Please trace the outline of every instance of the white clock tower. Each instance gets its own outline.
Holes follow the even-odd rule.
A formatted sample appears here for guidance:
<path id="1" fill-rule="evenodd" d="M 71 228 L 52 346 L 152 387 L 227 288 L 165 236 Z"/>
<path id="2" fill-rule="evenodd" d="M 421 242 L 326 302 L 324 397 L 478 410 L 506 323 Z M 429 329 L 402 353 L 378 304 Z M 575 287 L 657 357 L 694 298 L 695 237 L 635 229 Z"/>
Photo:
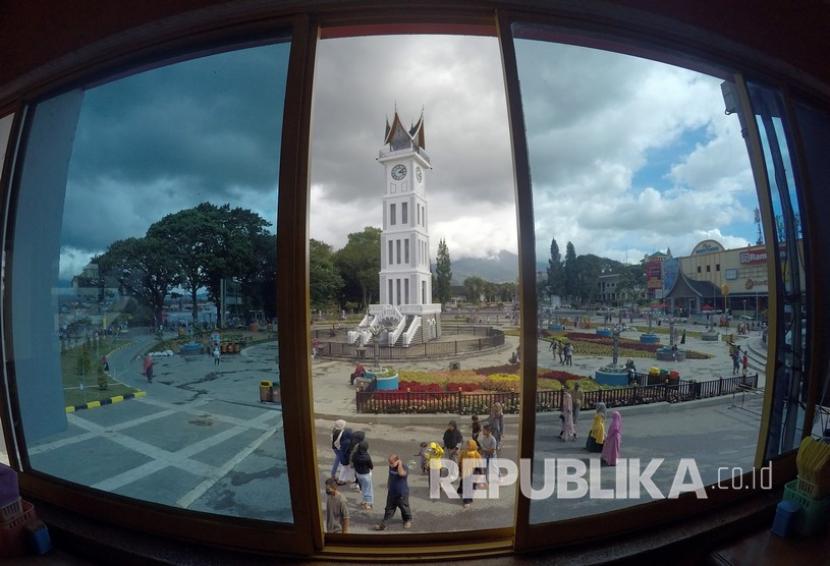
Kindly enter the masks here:
<path id="1" fill-rule="evenodd" d="M 413 341 L 430 340 L 440 336 L 440 321 L 441 305 L 432 303 L 432 279 L 429 256 L 429 219 L 426 186 L 427 171 L 431 169 L 430 158 L 425 151 L 424 122 L 423 112 L 416 123 L 407 129 L 402 123 L 396 109 L 391 125 L 387 119 L 384 146 L 376 160 L 384 167 L 383 230 L 381 237 L 380 304 L 370 305 L 369 314 L 361 324 L 362 329 L 372 326 L 372 333 L 380 342 L 392 345 L 409 346 Z M 382 329 L 388 331 L 386 336 L 382 335 Z"/>

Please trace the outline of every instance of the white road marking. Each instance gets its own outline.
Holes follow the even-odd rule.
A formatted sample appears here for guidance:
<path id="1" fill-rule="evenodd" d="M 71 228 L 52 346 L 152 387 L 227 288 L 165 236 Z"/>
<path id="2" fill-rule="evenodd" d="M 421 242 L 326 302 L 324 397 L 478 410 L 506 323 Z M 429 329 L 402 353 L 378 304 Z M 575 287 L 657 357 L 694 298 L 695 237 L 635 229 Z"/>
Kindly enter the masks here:
<path id="1" fill-rule="evenodd" d="M 184 508 L 188 508 L 198 499 L 203 495 L 243 460 L 256 450 L 261 444 L 275 433 L 273 429 L 262 434 L 244 449 L 218 469 L 210 477 L 206 479 L 189 492 L 177 500 L 176 505 Z"/>
<path id="2" fill-rule="evenodd" d="M 95 437 L 96 433 L 88 432 L 82 434 L 67 438 L 39 445 L 29 448 L 28 452 L 30 456 L 38 454 L 70 445 L 84 441 Z"/>

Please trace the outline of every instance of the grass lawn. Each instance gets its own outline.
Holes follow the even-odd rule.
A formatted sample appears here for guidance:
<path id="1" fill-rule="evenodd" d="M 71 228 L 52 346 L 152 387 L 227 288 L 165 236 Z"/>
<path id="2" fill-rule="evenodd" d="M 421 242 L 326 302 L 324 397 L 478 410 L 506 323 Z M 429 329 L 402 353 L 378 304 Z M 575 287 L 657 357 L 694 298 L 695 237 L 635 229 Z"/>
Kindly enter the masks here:
<path id="1" fill-rule="evenodd" d="M 97 368 L 103 355 L 129 343 L 129 341 L 116 339 L 102 341 L 97 356 L 93 345 L 90 352 L 90 371 L 83 376 L 77 374 L 77 368 L 78 360 L 81 355 L 82 347 L 78 347 L 67 350 L 61 354 L 62 381 L 64 389 L 65 406 L 73 406 L 128 393 L 134 393 L 139 390 L 119 383 L 107 376 L 107 389 L 99 390 Z M 83 389 L 80 388 L 83 382 Z"/>

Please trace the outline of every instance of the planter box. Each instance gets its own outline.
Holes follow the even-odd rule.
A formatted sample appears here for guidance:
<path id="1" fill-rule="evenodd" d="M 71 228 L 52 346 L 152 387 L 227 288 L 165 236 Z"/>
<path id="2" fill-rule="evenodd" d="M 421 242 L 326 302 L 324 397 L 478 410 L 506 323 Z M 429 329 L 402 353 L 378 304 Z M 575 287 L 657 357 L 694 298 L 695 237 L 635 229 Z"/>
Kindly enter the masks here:
<path id="1" fill-rule="evenodd" d="M 639 339 L 640 343 L 645 344 L 656 344 L 660 343 L 660 337 L 656 334 L 648 333 L 641 334 Z"/>

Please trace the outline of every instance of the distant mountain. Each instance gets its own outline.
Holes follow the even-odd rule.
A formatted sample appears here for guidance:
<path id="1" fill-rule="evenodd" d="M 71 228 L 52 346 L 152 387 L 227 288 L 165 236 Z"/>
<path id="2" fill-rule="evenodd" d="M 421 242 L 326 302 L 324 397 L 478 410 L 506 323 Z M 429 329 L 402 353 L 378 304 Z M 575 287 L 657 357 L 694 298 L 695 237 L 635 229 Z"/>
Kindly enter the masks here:
<path id="1" fill-rule="evenodd" d="M 468 277 L 477 276 L 487 281 L 496 283 L 515 282 L 518 277 L 518 255 L 502 249 L 495 258 L 452 258 L 452 283 L 460 285 Z"/>

